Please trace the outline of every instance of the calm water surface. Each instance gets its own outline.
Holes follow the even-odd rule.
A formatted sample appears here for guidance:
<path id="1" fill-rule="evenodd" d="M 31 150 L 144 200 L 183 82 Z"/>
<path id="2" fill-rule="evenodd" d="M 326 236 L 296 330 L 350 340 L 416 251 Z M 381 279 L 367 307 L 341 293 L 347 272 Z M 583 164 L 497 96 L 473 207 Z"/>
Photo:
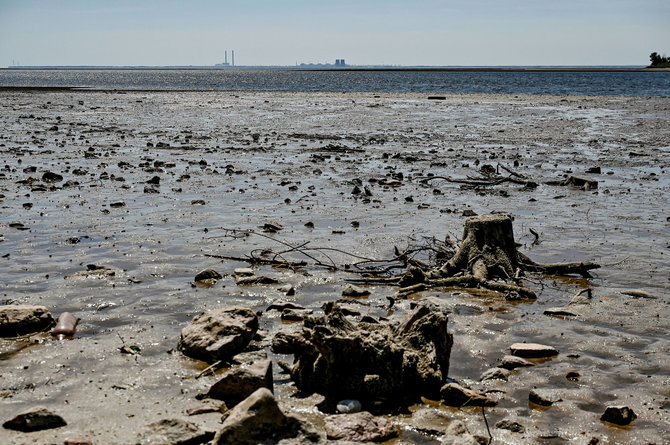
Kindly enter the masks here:
<path id="1" fill-rule="evenodd" d="M 107 70 L 93 69 L 33 70 L 11 69 L 0 70 L 0 86 L 63 87 L 134 90 L 216 90 L 261 91 L 317 91 L 340 92 L 419 92 L 517 94 L 583 95 L 594 96 L 643 96 L 670 97 L 670 72 L 524 72 L 506 71 L 500 72 L 468 71 L 306 71 L 291 69 L 111 69 Z"/>

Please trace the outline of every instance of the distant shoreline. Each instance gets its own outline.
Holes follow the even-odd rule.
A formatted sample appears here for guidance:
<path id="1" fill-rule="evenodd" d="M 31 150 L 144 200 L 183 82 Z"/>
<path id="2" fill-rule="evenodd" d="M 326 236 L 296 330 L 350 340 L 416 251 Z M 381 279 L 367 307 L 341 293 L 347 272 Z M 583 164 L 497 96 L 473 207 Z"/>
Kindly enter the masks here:
<path id="1" fill-rule="evenodd" d="M 0 68 L 0 71 L 71 71 L 75 70 L 96 71 L 116 70 L 123 71 L 201 70 L 238 70 L 269 69 L 299 71 L 320 71 L 369 72 L 504 72 L 670 72 L 670 68 L 629 67 L 603 66 L 570 67 L 566 66 L 548 67 L 539 66 L 519 67 L 403 67 L 368 66 L 333 67 L 325 66 L 246 66 L 230 67 L 196 66 L 137 67 L 67 66 L 59 67 L 55 66 L 32 66 L 28 67 L 12 67 Z"/>

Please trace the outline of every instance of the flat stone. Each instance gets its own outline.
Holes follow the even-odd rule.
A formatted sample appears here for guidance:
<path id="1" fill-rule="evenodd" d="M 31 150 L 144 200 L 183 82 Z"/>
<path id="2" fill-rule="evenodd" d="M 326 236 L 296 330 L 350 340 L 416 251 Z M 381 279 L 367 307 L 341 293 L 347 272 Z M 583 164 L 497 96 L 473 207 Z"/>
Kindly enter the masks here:
<path id="1" fill-rule="evenodd" d="M 232 409 L 214 438 L 213 445 L 256 445 L 262 443 L 288 443 L 297 445 L 308 444 L 319 444 L 324 442 L 312 425 L 294 417 L 285 415 L 279 408 L 277 403 L 272 394 L 267 388 L 260 388 Z"/>
<path id="2" fill-rule="evenodd" d="M 50 312 L 45 306 L 25 305 L 6 305 L 0 307 L 0 337 L 10 337 L 43 331 L 52 326 L 55 322 Z"/>
<path id="3" fill-rule="evenodd" d="M 554 308 L 549 308 L 544 311 L 544 315 L 554 316 L 561 317 L 572 317 L 577 316 L 577 314 L 566 308 L 560 307 L 552 307 Z"/>
<path id="4" fill-rule="evenodd" d="M 149 445 L 195 445 L 209 443 L 213 437 L 214 433 L 201 430 L 196 424 L 179 419 L 164 419 L 157 422 L 147 425 L 142 433 L 138 436 L 138 443 Z"/>
<path id="5" fill-rule="evenodd" d="M 30 432 L 56 428 L 68 425 L 63 418 L 44 407 L 38 406 L 17 415 L 13 418 L 3 423 L 3 428 L 25 432 Z"/>
<path id="6" fill-rule="evenodd" d="M 253 276 L 254 274 L 254 270 L 250 268 L 238 268 L 234 269 L 234 274 L 237 276 Z"/>
<path id="7" fill-rule="evenodd" d="M 208 397 L 219 400 L 223 400 L 227 406 L 233 406 L 245 399 L 257 390 L 261 388 L 266 388 L 273 392 L 273 386 L 272 363 L 270 360 L 263 360 L 247 366 L 236 368 L 226 372 L 220 380 L 211 387 L 207 393 Z"/>
<path id="8" fill-rule="evenodd" d="M 506 369 L 496 367 L 498 368 L 493 368 L 489 369 L 482 374 L 480 378 L 481 381 L 490 380 L 496 380 L 496 379 L 500 380 L 507 381 L 510 374 L 510 371 Z"/>
<path id="9" fill-rule="evenodd" d="M 505 419 L 503 419 L 495 424 L 495 427 L 499 429 L 503 429 L 518 433 L 525 433 L 525 427 L 519 423 Z"/>
<path id="10" fill-rule="evenodd" d="M 283 311 L 287 309 L 300 310 L 305 310 L 304 306 L 298 304 L 293 302 L 280 300 L 278 300 L 269 305 L 266 311 L 274 310 Z"/>
<path id="11" fill-rule="evenodd" d="M 275 279 L 270 277 L 264 276 L 258 276 L 254 275 L 252 276 L 242 276 L 240 277 L 236 276 L 235 281 L 238 286 L 253 285 L 271 285 L 280 283 Z"/>
<path id="12" fill-rule="evenodd" d="M 221 274 L 215 270 L 213 269 L 206 269 L 196 274 L 194 281 L 213 280 L 219 280 L 223 278 Z"/>
<path id="13" fill-rule="evenodd" d="M 557 402 L 563 400 L 550 390 L 534 389 L 529 392 L 529 401 L 538 405 L 543 406 L 550 406 Z"/>
<path id="14" fill-rule="evenodd" d="M 388 420 L 382 417 L 377 417 L 365 411 L 360 413 L 333 415 L 328 416 L 324 419 L 326 432 L 328 440 L 345 440 L 357 442 L 381 442 L 397 436 L 398 432 L 397 428 Z"/>
<path id="15" fill-rule="evenodd" d="M 69 438 L 65 439 L 64 444 L 65 445 L 92 445 L 92 441 L 86 438 L 82 437 L 76 437 L 74 438 Z"/>
<path id="16" fill-rule="evenodd" d="M 459 420 L 450 422 L 444 433 L 444 437 L 440 445 L 480 445 L 480 443 L 475 436 L 472 435 L 463 421 Z"/>
<path id="17" fill-rule="evenodd" d="M 309 309 L 298 310 L 294 309 L 283 309 L 281 316 L 281 321 L 303 321 L 307 317 L 313 314 L 313 310 Z"/>
<path id="18" fill-rule="evenodd" d="M 370 295 L 370 291 L 364 288 L 349 284 L 344 287 L 342 294 L 343 297 L 358 298 L 365 297 Z"/>
<path id="19" fill-rule="evenodd" d="M 510 348 L 512 355 L 525 358 L 543 358 L 552 357 L 558 355 L 558 350 L 551 346 L 534 343 L 515 343 Z"/>
<path id="20" fill-rule="evenodd" d="M 258 329 L 259 321 L 257 316 L 251 309 L 240 307 L 230 307 L 206 311 L 194 317 L 190 324 L 183 329 L 178 347 L 187 356 L 212 363 L 221 360 L 227 360 L 244 349 L 253 338 Z"/>
<path id="21" fill-rule="evenodd" d="M 443 403 L 448 406 L 460 407 L 463 406 L 495 406 L 496 402 L 488 397 L 486 394 L 469 389 L 453 382 L 445 385 L 440 389 L 440 393 Z"/>
<path id="22" fill-rule="evenodd" d="M 498 366 L 506 369 L 511 370 L 523 367 L 535 366 L 533 363 L 520 357 L 509 355 L 505 355 Z"/>
<path id="23" fill-rule="evenodd" d="M 612 423 L 623 426 L 629 424 L 638 417 L 637 416 L 632 409 L 626 406 L 608 406 L 605 411 L 600 420 Z"/>

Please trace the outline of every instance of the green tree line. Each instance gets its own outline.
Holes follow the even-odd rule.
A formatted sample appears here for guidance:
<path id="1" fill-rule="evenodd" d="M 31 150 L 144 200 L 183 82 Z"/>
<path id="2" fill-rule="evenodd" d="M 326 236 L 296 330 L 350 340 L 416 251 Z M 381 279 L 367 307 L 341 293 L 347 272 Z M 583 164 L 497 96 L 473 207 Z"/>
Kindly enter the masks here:
<path id="1" fill-rule="evenodd" d="M 661 56 L 656 52 L 652 52 L 650 56 L 651 63 L 650 67 L 670 67 L 670 59 L 669 57 Z"/>

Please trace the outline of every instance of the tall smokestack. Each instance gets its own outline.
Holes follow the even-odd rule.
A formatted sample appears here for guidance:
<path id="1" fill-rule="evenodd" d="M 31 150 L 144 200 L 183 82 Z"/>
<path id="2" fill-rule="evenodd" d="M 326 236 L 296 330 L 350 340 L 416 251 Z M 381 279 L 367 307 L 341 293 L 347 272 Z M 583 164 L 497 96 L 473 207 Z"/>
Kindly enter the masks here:
<path id="1" fill-rule="evenodd" d="M 235 65 L 234 50 L 232 50 L 232 66 L 236 66 Z"/>
<path id="2" fill-rule="evenodd" d="M 224 51 L 224 64 L 227 65 L 228 63 L 227 55 L 227 51 Z"/>

